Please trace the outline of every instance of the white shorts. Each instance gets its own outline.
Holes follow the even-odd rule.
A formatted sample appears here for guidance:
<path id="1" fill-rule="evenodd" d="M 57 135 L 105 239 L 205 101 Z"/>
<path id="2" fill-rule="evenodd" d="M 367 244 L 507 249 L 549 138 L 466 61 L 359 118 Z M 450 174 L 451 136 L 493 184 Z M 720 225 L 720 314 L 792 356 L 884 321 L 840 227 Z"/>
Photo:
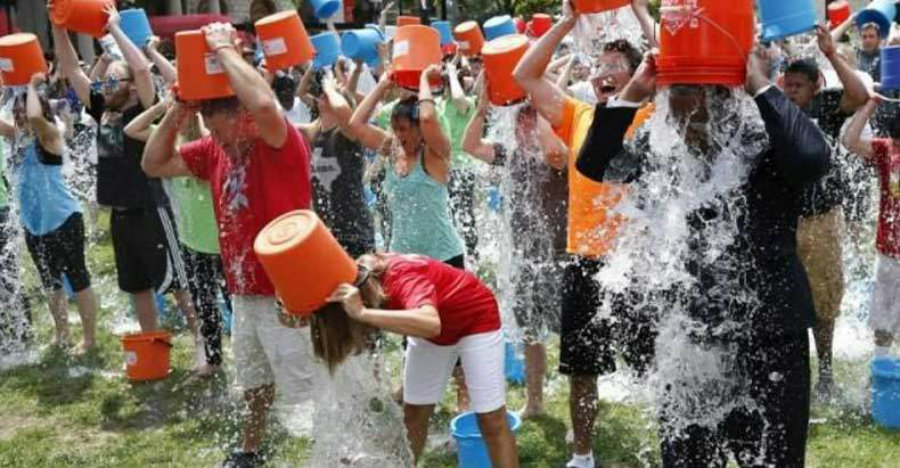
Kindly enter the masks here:
<path id="1" fill-rule="evenodd" d="M 283 326 L 277 318 L 275 298 L 271 296 L 237 296 L 233 298 L 234 319 L 232 341 L 238 385 L 246 391 L 274 383 L 279 394 L 286 401 L 294 403 L 306 400 L 310 397 L 313 386 L 313 375 L 310 333 L 308 328 L 294 329 Z"/>
<path id="2" fill-rule="evenodd" d="M 900 336 L 900 259 L 893 258 L 878 254 L 876 268 L 875 284 L 869 320 L 870 329 L 887 331 Z"/>
<path id="3" fill-rule="evenodd" d="M 472 409 L 477 413 L 488 413 L 505 406 L 506 386 L 504 364 L 505 360 L 503 336 L 501 330 L 491 332 L 464 337 L 456 345 L 440 346 L 420 338 L 409 338 L 404 373 L 404 402 L 413 405 L 428 405 L 441 402 L 448 380 L 459 357 L 466 380 Z"/>

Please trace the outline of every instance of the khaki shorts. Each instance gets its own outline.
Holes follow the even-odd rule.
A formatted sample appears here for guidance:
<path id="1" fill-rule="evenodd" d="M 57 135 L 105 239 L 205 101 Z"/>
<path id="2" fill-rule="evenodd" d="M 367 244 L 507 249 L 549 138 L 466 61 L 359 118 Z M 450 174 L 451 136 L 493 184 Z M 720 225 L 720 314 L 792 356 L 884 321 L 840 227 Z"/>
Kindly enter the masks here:
<path id="1" fill-rule="evenodd" d="M 843 226 L 843 215 L 841 206 L 837 206 L 827 213 L 800 218 L 797 235 L 798 253 L 807 272 L 817 316 L 819 321 L 832 322 L 838 317 L 844 293 L 844 282 L 842 250 Z"/>

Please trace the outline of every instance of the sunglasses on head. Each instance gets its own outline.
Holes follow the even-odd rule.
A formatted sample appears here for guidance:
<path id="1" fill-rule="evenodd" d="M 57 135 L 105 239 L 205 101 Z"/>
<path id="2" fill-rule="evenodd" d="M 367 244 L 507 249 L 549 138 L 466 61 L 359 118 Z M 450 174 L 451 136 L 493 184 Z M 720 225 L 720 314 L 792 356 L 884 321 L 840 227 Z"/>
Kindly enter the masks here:
<path id="1" fill-rule="evenodd" d="M 109 77 L 104 80 L 100 80 L 92 82 L 91 85 L 92 90 L 103 93 L 109 93 L 117 91 L 121 88 L 122 83 L 126 83 L 131 81 L 131 79 L 125 78 L 119 78 Z"/>

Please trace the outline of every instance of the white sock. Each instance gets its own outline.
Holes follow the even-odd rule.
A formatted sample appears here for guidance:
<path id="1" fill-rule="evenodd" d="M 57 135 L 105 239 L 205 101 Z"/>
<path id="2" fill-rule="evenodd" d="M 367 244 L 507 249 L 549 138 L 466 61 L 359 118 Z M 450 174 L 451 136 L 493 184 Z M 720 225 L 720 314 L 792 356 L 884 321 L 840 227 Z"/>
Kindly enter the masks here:
<path id="1" fill-rule="evenodd" d="M 875 354 L 874 352 L 875 357 L 884 357 L 888 356 L 890 351 L 890 347 L 882 346 L 876 346 L 875 349 Z"/>
<path id="2" fill-rule="evenodd" d="M 566 468 L 594 468 L 595 466 L 594 457 L 592 451 L 587 454 L 583 455 L 573 454 L 573 458 L 567 463 Z"/>

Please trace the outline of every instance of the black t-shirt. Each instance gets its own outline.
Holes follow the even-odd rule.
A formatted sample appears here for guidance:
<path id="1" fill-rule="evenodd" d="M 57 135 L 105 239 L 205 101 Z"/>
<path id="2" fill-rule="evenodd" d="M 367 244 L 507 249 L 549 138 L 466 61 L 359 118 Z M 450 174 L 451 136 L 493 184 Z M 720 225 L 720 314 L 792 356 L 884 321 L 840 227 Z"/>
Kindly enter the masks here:
<path id="1" fill-rule="evenodd" d="M 166 197 L 159 179 L 150 178 L 142 171 L 141 164 L 145 143 L 131 138 L 124 134 L 124 127 L 146 109 L 139 103 L 120 112 L 107 110 L 103 95 L 92 90 L 88 112 L 98 124 L 97 133 L 97 150 L 98 154 L 97 173 L 97 202 L 104 206 L 123 208 L 146 208 L 165 203 Z"/>
<path id="2" fill-rule="evenodd" d="M 365 168 L 365 160 L 362 147 L 347 138 L 336 128 L 319 134 L 314 143 L 311 165 L 314 209 L 330 229 L 340 244 L 354 257 L 374 251 L 374 225 L 366 204 L 365 192 L 363 180 Z"/>
<path id="3" fill-rule="evenodd" d="M 826 140 L 832 149 L 831 169 L 827 175 L 814 184 L 810 185 L 804 194 L 803 201 L 802 216 L 811 216 L 825 213 L 842 203 L 844 197 L 848 195 L 849 185 L 845 179 L 843 159 L 847 156 L 841 153 L 840 134 L 843 125 L 852 114 L 844 112 L 840 107 L 840 103 L 843 97 L 843 90 L 825 90 L 818 93 L 810 104 L 804 111 L 810 119 L 814 121 L 826 136 Z"/>

